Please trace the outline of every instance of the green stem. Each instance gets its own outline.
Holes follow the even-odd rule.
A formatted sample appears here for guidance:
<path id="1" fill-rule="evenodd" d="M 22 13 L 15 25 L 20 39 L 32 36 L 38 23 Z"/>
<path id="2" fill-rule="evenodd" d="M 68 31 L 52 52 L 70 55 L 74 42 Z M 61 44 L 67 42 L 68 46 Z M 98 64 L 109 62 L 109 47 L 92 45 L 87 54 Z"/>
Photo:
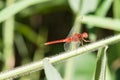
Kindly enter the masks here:
<path id="1" fill-rule="evenodd" d="M 73 80 L 73 74 L 74 70 L 73 72 L 74 66 L 74 62 L 75 58 L 71 58 L 73 59 L 69 59 L 66 64 L 65 67 L 65 73 L 64 80 Z M 79 21 L 77 15 L 73 26 L 69 34 L 67 35 L 71 35 L 75 33 L 80 33 L 81 29 L 81 23 Z M 70 51 L 76 49 L 77 48 L 76 45 L 78 44 L 72 44 L 72 42 L 69 46 L 68 50 Z"/>
<path id="2" fill-rule="evenodd" d="M 5 64 L 3 68 L 3 70 L 8 69 L 10 69 L 14 67 L 15 63 L 14 53 L 13 48 L 13 43 L 14 39 L 13 41 L 14 35 L 14 17 L 11 17 L 4 22 L 3 31 L 3 41 L 4 47 L 3 52 Z M 7 6 L 11 5 L 14 1 L 15 0 L 7 0 L 6 3 Z"/>
<path id="3" fill-rule="evenodd" d="M 88 45 L 81 47 L 75 50 L 69 52 L 65 52 L 59 55 L 55 56 L 49 58 L 51 64 L 52 63 L 56 63 L 60 61 L 62 61 L 75 56 L 85 53 L 96 50 L 101 47 L 104 47 L 105 45 L 109 45 L 114 43 L 120 41 L 120 34 L 118 35 L 116 35 L 112 37 L 110 37 L 106 39 L 101 40 L 97 42 L 92 43 Z M 0 80 L 11 78 L 19 77 L 20 76 L 34 72 L 39 70 L 43 69 L 43 60 L 40 61 L 36 62 L 35 62 L 31 64 L 23 66 L 20 67 L 6 72 L 0 73 Z"/>
<path id="4" fill-rule="evenodd" d="M 104 0 L 100 7 L 98 8 L 95 14 L 96 15 L 102 17 L 104 17 L 107 13 L 114 0 Z"/>
<path id="5" fill-rule="evenodd" d="M 118 19 L 106 18 L 100 17 L 89 15 L 87 16 L 83 16 L 82 24 L 83 23 L 93 25 L 93 27 L 96 27 L 103 28 L 111 30 L 120 31 L 120 20 Z M 81 17 L 80 15 L 79 19 L 79 21 Z"/>

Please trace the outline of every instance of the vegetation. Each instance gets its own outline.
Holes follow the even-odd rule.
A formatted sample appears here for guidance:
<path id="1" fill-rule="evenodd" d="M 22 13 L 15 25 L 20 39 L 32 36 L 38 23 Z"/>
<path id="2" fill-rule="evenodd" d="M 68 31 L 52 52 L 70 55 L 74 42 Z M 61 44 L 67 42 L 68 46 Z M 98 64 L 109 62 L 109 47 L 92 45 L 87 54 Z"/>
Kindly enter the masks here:
<path id="1" fill-rule="evenodd" d="M 120 1 L 118 0 L 60 0 L 0 0 L 0 31 L 1 29 L 0 36 L 0 80 L 12 79 L 13 78 L 16 80 L 55 80 L 112 80 L 120 80 L 120 48 L 120 33 L 119 35 L 120 29 Z M 66 47 L 68 51 L 64 50 L 64 44 L 62 43 L 50 45 L 44 45 L 45 42 L 50 41 L 56 40 L 63 39 L 68 35 L 69 36 L 75 33 L 82 33 L 87 32 L 89 36 L 90 43 L 86 43 L 78 48 L 76 45 L 71 43 L 70 45 Z"/>

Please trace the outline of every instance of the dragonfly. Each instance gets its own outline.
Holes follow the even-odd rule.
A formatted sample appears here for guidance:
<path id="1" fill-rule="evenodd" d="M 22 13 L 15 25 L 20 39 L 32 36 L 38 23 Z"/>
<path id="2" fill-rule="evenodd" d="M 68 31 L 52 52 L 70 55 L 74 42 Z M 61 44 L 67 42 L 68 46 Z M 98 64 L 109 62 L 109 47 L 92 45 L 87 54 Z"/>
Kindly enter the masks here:
<path id="1" fill-rule="evenodd" d="M 86 32 L 82 32 L 84 33 L 79 34 L 81 33 L 76 33 L 72 35 L 71 36 L 64 39 L 57 40 L 53 41 L 47 42 L 43 45 L 48 45 L 60 43 L 65 43 L 64 46 L 65 50 L 67 50 L 68 45 L 72 42 L 73 42 L 77 43 L 77 47 L 78 47 L 80 43 L 83 47 L 83 42 L 89 42 L 91 41 L 85 39 L 88 38 L 88 33 Z"/>

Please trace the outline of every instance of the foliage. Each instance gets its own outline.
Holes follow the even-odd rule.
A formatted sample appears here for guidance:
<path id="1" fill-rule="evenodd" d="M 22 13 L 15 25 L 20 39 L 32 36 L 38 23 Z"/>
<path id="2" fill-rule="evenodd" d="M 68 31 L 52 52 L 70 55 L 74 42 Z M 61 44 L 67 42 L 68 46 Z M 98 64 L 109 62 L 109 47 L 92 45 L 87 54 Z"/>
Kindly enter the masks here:
<path id="1" fill-rule="evenodd" d="M 16 78 L 16 80 L 23 80 L 27 79 L 36 80 L 42 80 L 46 79 L 46 75 L 48 80 L 52 80 L 52 76 L 61 80 L 61 76 L 65 80 L 120 80 L 119 74 L 120 66 L 120 38 L 119 34 L 120 30 L 120 11 L 119 6 L 120 0 L 90 0 L 15 0 L 0 0 L 0 29 L 1 36 L 0 34 L 0 69 L 1 71 L 0 76 L 0 80 L 8 78 Z M 86 32 L 89 34 L 90 44 L 82 46 L 78 49 L 74 44 L 70 44 L 69 51 L 64 51 L 63 44 L 56 44 L 48 46 L 43 45 L 45 42 L 65 38 L 65 36 L 76 33 L 81 32 Z M 108 47 L 107 52 L 105 46 L 107 45 Z M 41 70 L 45 68 L 45 73 Z M 98 50 L 97 56 L 95 50 Z M 48 61 L 45 61 L 46 57 L 48 58 Z M 29 65 L 22 66 L 27 63 Z M 11 71 L 5 71 L 9 69 Z M 49 73 L 52 72 L 54 73 Z"/>

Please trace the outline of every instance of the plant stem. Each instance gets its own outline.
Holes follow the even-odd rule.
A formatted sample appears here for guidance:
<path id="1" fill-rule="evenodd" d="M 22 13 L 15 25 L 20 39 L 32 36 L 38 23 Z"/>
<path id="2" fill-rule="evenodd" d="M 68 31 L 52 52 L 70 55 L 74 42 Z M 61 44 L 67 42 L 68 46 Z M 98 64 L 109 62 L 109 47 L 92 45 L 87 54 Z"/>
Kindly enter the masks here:
<path id="1" fill-rule="evenodd" d="M 120 31 L 120 20 L 118 19 L 106 18 L 100 17 L 89 15 L 87 16 L 83 16 L 83 18 L 82 23 L 89 24 L 93 26 L 94 28 L 95 26 L 98 27 L 111 30 Z M 81 17 L 80 15 L 79 19 L 79 21 Z"/>
<path id="2" fill-rule="evenodd" d="M 73 58 L 69 59 L 66 63 L 65 68 L 65 73 L 64 80 L 73 80 L 73 74 L 74 70 L 73 72 L 74 68 L 74 62 L 75 58 Z M 67 35 L 71 35 L 75 33 L 80 33 L 81 29 L 81 23 L 79 21 L 77 16 L 76 16 L 74 24 L 69 34 Z M 69 46 L 68 51 L 74 50 L 78 47 L 75 45 L 78 45 L 78 43 L 76 44 L 72 44 L 72 42 Z"/>
<path id="3" fill-rule="evenodd" d="M 14 67 L 15 63 L 14 53 L 13 48 L 13 43 L 14 39 L 13 41 L 14 35 L 14 16 L 11 17 L 4 22 L 3 31 L 3 41 L 4 47 L 3 51 L 4 59 L 4 63 L 5 65 L 4 64 L 3 70 L 10 69 Z M 7 6 L 9 6 L 15 1 L 13 0 L 7 0 L 6 3 Z"/>
<path id="4" fill-rule="evenodd" d="M 62 61 L 75 56 L 85 53 L 96 50 L 101 47 L 106 46 L 104 45 L 109 45 L 114 43 L 120 41 L 120 34 L 118 35 L 116 35 L 112 37 L 110 37 L 106 39 L 101 40 L 97 42 L 92 43 L 88 45 L 81 47 L 75 50 L 69 52 L 65 52 L 59 55 L 55 56 L 49 58 L 51 64 L 52 63 L 56 63 L 60 61 Z M 0 80 L 11 78 L 19 77 L 20 76 L 34 72 L 42 69 L 43 67 L 43 61 L 41 60 L 42 61 L 34 62 L 34 63 L 23 66 L 20 67 L 6 72 L 0 73 Z"/>

